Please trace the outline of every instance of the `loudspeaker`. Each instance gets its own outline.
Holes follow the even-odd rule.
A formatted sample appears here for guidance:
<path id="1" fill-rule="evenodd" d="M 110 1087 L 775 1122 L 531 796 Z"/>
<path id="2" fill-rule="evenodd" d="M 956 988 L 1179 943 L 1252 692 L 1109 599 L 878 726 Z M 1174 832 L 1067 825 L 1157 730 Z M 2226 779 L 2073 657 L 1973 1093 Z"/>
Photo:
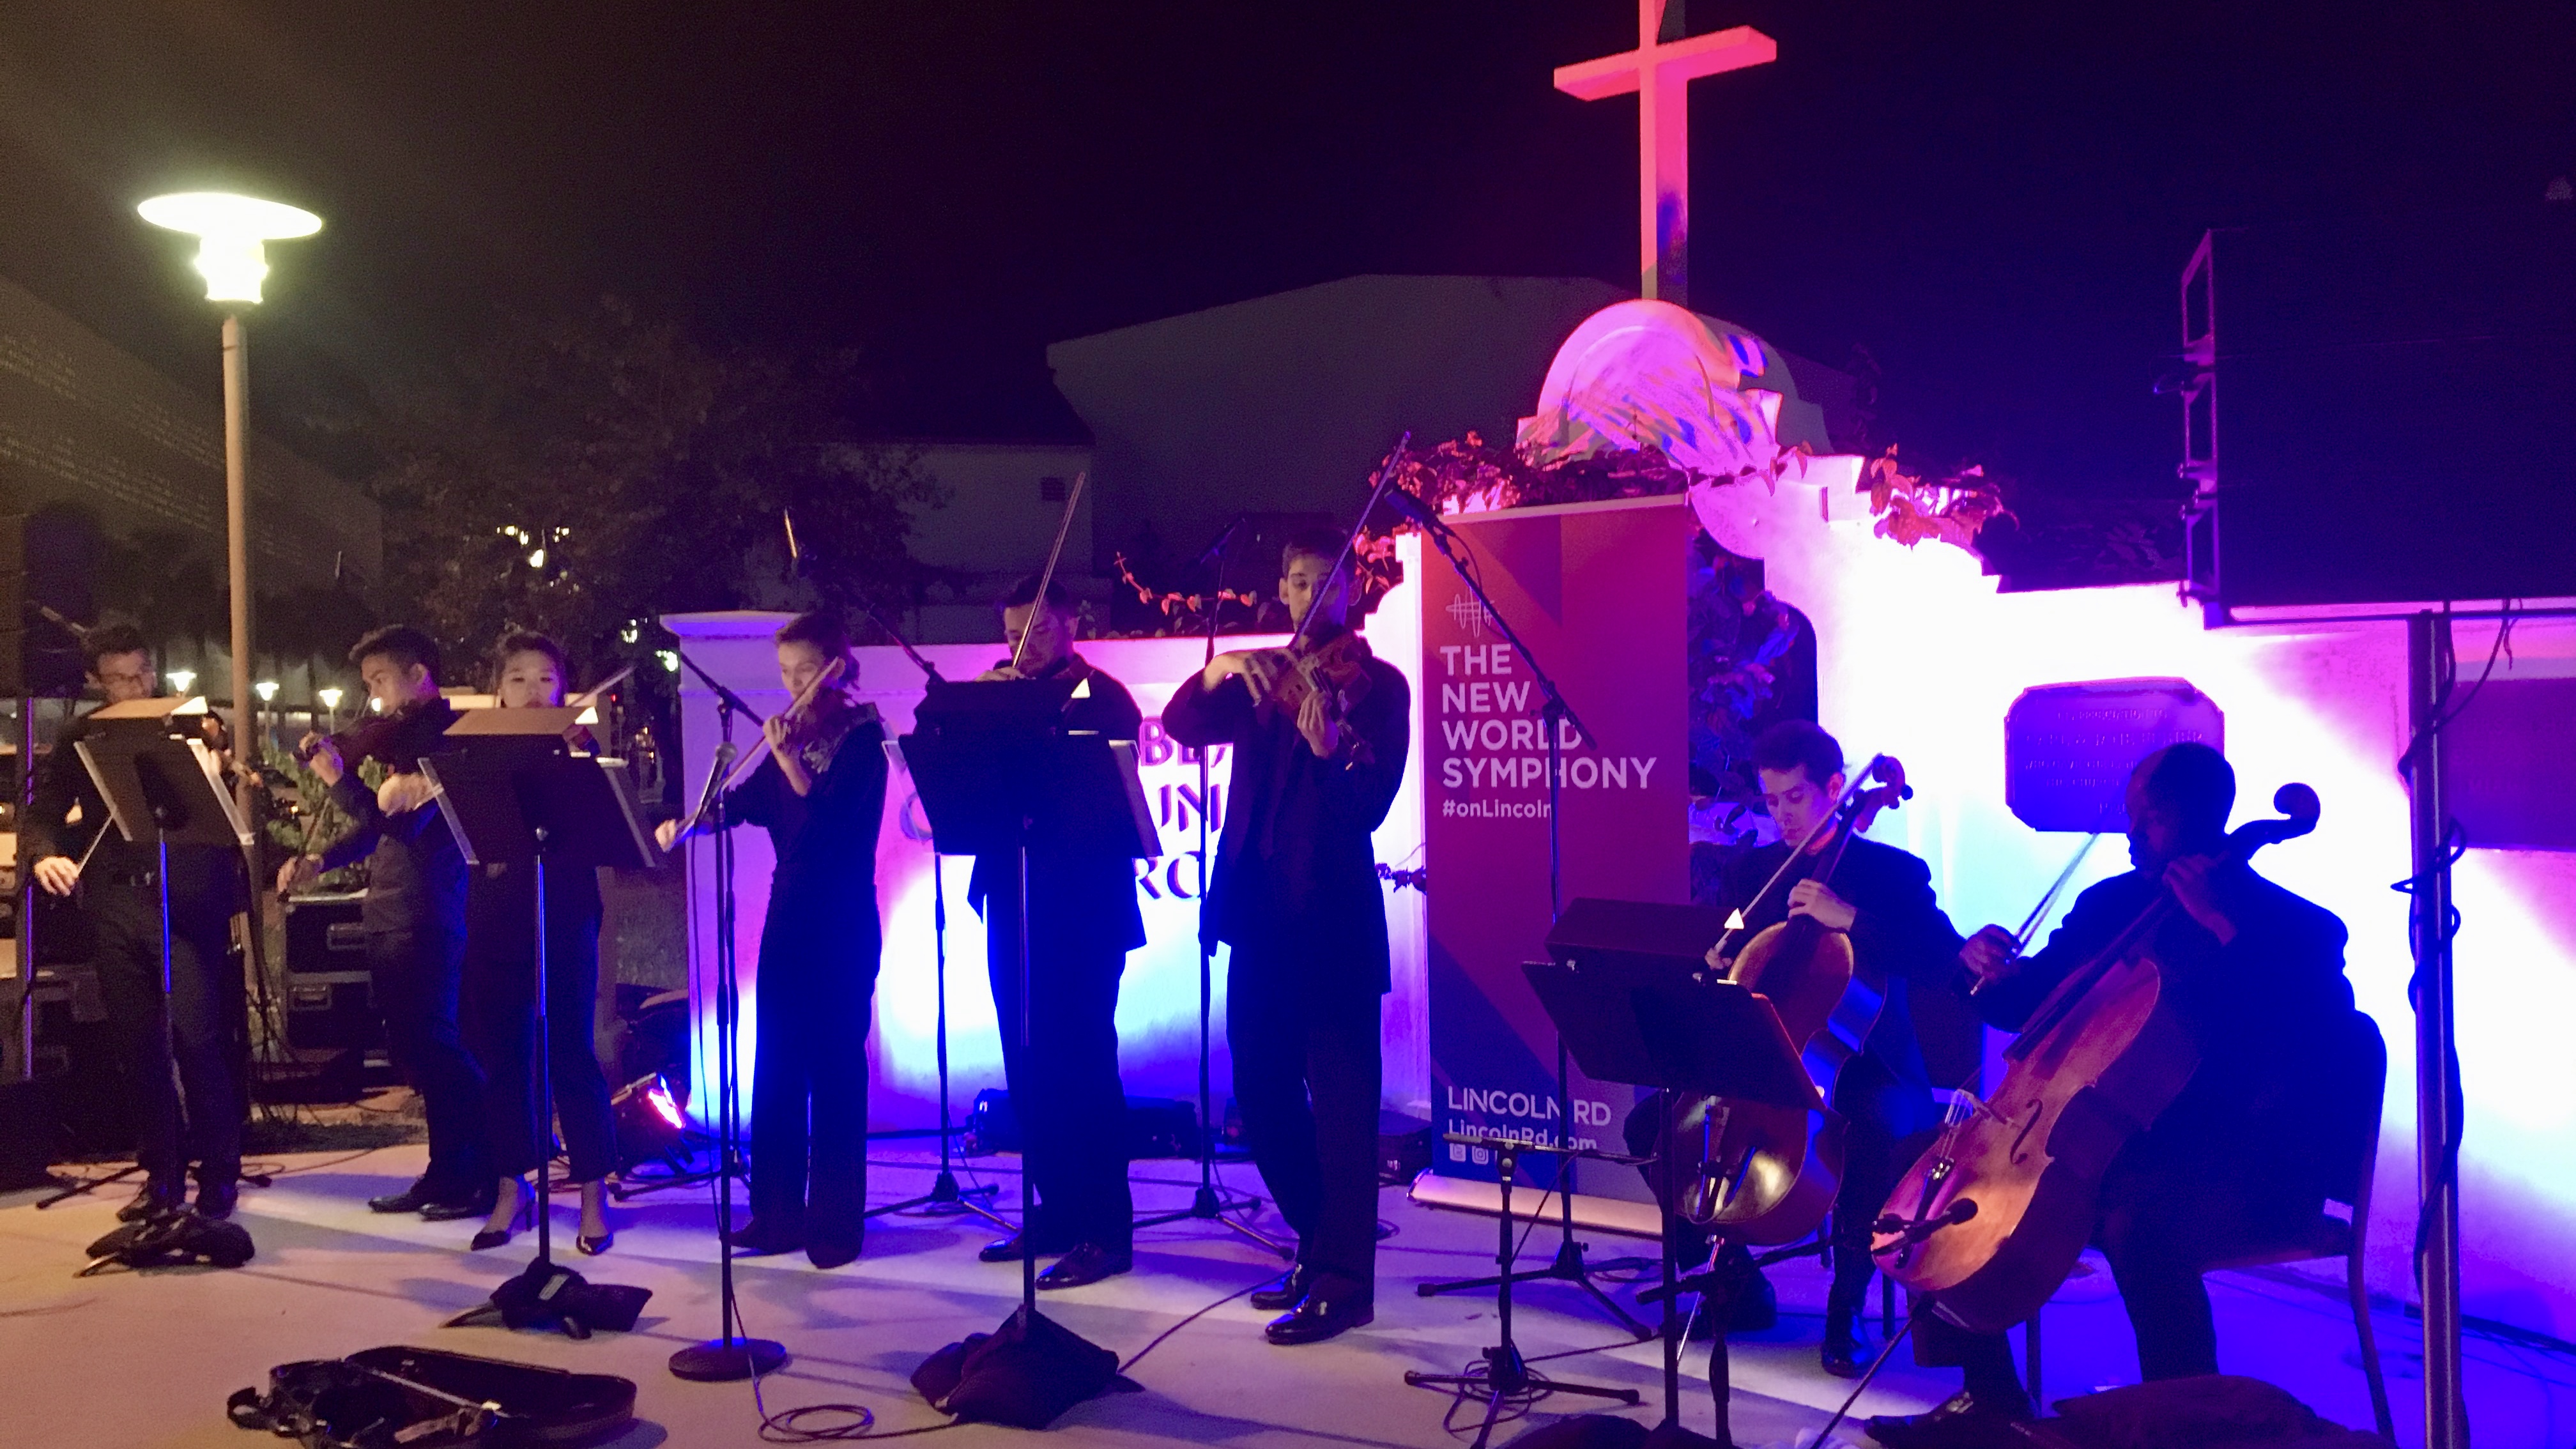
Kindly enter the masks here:
<path id="1" fill-rule="evenodd" d="M 95 583 L 102 546 L 98 520 L 85 509 L 55 503 L 29 512 L 15 489 L 0 490 L 0 696 L 77 698 L 84 685 L 85 666 L 75 628 L 96 623 Z"/>
<path id="2" fill-rule="evenodd" d="M 2576 535 L 2562 521 L 2576 488 L 2576 246 L 2576 208 L 2561 204 L 2502 212 L 2219 229 L 2206 235 L 2183 274 L 2185 435 L 2182 473 L 2197 485 L 2186 528 L 2186 588 L 2219 618 L 2238 608 L 2576 596 Z"/>

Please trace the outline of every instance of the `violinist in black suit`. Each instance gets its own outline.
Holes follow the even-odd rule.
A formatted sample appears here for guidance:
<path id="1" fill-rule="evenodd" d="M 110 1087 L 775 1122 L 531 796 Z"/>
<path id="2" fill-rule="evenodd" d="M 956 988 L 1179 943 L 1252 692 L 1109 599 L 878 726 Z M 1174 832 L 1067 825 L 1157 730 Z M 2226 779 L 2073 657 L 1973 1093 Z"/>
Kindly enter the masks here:
<path id="1" fill-rule="evenodd" d="M 1409 686 L 1401 673 L 1369 654 L 1345 623 L 1349 585 L 1337 566 L 1346 541 L 1340 534 L 1313 531 L 1288 541 L 1277 594 L 1297 623 L 1317 615 L 1298 647 L 1299 657 L 1334 648 L 1367 683 L 1347 715 L 1326 708 L 1319 689 L 1293 711 L 1280 705 L 1276 690 L 1296 660 L 1275 650 L 1224 652 L 1177 690 L 1162 716 L 1166 730 L 1183 745 L 1234 747 L 1222 838 L 1208 902 L 1207 927 L 1229 946 L 1227 1032 L 1246 1135 L 1262 1177 L 1299 1240 L 1296 1266 L 1281 1284 L 1250 1296 L 1255 1308 L 1289 1310 L 1264 1330 L 1271 1342 L 1288 1346 L 1321 1341 L 1373 1320 L 1378 1115 L 1382 1081 L 1380 999 L 1390 986 L 1388 927 L 1371 834 L 1390 810 L 1409 754 Z"/>
<path id="2" fill-rule="evenodd" d="M 1989 925 L 1966 943 L 1960 958 L 1977 985 L 1970 1002 L 1989 1024 L 2017 1031 L 2059 983 L 2092 960 L 2169 890 L 2181 909 L 2153 938 L 2164 995 L 2193 1036 L 2202 1061 L 2179 1096 L 2114 1158 L 2103 1180 L 2095 1234 L 2132 1321 L 2144 1380 L 2217 1373 L 2215 1325 L 2202 1272 L 2212 1263 L 2286 1237 L 2322 1212 L 2330 1170 L 2321 1123 L 2349 1116 L 2355 1066 L 2337 1053 L 2355 1001 L 2344 971 L 2345 926 L 2333 914 L 2237 865 L 2219 863 L 2235 793 L 2233 768 L 2211 746 L 2185 742 L 2153 752 L 2133 771 L 2126 796 L 2133 870 L 2087 889 L 2041 951 L 2019 957 L 2012 933 Z M 1917 1334 L 1920 1361 L 1964 1368 L 1965 1390 L 1931 1414 L 1871 1420 L 1870 1434 L 1893 1449 L 1942 1449 L 1986 1443 L 2032 1411 L 2002 1335 L 1970 1335 L 1926 1313 Z"/>
<path id="3" fill-rule="evenodd" d="M 308 883 L 316 874 L 367 860 L 370 872 L 361 921 L 375 1000 L 385 1016 L 390 1056 L 423 1101 L 429 1141 L 427 1170 L 409 1188 L 368 1201 L 377 1213 L 416 1212 L 431 1221 L 483 1216 L 492 1210 L 496 1186 L 483 1113 L 485 1080 L 463 1041 L 461 1016 L 468 887 L 468 866 L 417 762 L 433 752 L 457 714 L 441 695 L 439 645 L 417 628 L 396 624 L 362 637 L 350 652 L 379 716 L 347 733 L 391 771 L 373 790 L 359 774 L 363 758 L 344 758 L 339 737 L 309 734 L 300 746 L 310 766 L 357 828 L 321 854 L 286 861 L 276 883 L 282 896 Z"/>
<path id="4" fill-rule="evenodd" d="M 1146 941 L 1131 856 L 1115 841 L 1065 828 L 1033 832 L 1027 857 L 1029 1040 L 1020 1044 L 1019 896 L 1010 855 L 978 858 L 969 894 L 985 918 L 989 974 L 1004 1047 L 1006 1078 L 1025 1142 L 1025 1163 L 1041 1203 L 1022 1233 L 987 1244 L 980 1256 L 987 1262 L 1019 1261 L 1024 1245 L 1061 1258 L 1036 1278 L 1040 1290 L 1080 1287 L 1131 1269 L 1133 1205 L 1127 1177 L 1125 1098 L 1119 1072 L 1115 1012 L 1126 955 Z M 1077 617 L 1063 587 L 1028 578 L 1000 602 L 1006 640 L 1015 650 L 979 679 L 1062 679 L 1076 684 L 1064 718 L 1065 729 L 1134 742 L 1142 714 L 1127 689 L 1074 651 Z"/>
<path id="5" fill-rule="evenodd" d="M 1835 738 L 1811 722 L 1789 719 L 1757 736 L 1749 752 L 1780 840 L 1735 859 L 1724 871 L 1720 907 L 1743 914 L 1742 926 L 1710 952 L 1709 965 L 1723 970 L 1731 953 L 1766 928 L 1800 915 L 1849 935 L 1859 981 L 1883 996 L 1883 1005 L 1858 1054 L 1836 1074 L 1832 1106 L 1846 1121 L 1846 1159 L 1833 1213 L 1836 1238 L 1863 1237 L 1910 1159 L 1903 1147 L 1940 1123 L 1908 999 L 1912 981 L 1947 982 L 1955 973 L 1960 937 L 1937 903 L 1927 864 L 1904 850 L 1859 836 L 1849 841 L 1829 883 L 1813 875 L 1837 844 L 1835 827 L 1807 837 L 1832 816 L 1846 786 L 1842 748 Z M 1834 1250 L 1822 1365 L 1840 1378 L 1860 1373 L 1858 1323 L 1874 1266 L 1865 1247 Z M 1767 1315 L 1768 1285 L 1750 1276 L 1738 1291 L 1735 1326 L 1754 1327 Z M 1633 1151 L 1652 1154 L 1658 1119 L 1651 1100 L 1630 1115 L 1627 1134 Z M 1807 847 L 1770 891 L 1763 889 L 1805 842 Z M 1745 1275 L 1753 1271 L 1740 1246 L 1727 1249 Z M 1684 1255 L 1706 1252 L 1705 1244 L 1678 1243 Z"/>
<path id="6" fill-rule="evenodd" d="M 124 839 L 75 747 L 94 727 L 87 715 L 67 725 L 40 766 L 18 847 L 38 887 L 55 896 L 77 895 L 98 941 L 96 960 L 117 1059 L 135 1089 L 138 1120 L 136 1156 L 146 1184 L 118 1216 L 130 1220 L 169 1213 L 185 1205 L 188 1164 L 195 1162 L 198 1213 L 219 1219 L 233 1212 L 240 1173 L 242 1108 L 233 1063 L 235 1037 L 244 1023 L 243 976 L 230 953 L 231 920 L 244 903 L 239 856 L 221 847 L 173 845 L 169 850 L 166 980 L 159 850 Z M 147 640 L 133 623 L 102 623 L 80 636 L 90 684 L 112 704 L 150 698 L 156 677 Z"/>

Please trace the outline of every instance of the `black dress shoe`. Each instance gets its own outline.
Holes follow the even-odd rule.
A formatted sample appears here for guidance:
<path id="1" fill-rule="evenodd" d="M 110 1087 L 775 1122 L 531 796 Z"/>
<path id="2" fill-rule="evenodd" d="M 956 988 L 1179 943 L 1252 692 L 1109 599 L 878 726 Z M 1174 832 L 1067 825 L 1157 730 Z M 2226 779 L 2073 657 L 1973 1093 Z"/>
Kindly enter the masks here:
<path id="1" fill-rule="evenodd" d="M 845 1266 L 859 1257 L 861 1252 L 861 1241 L 858 1237 L 834 1238 L 809 1234 L 806 1245 L 806 1251 L 810 1261 L 817 1269 L 830 1270 Z"/>
<path id="2" fill-rule="evenodd" d="M 1855 1315 L 1838 1311 L 1824 1314 L 1824 1372 L 1840 1379 L 1857 1379 L 1860 1375 L 1860 1335 L 1852 1322 Z"/>
<path id="3" fill-rule="evenodd" d="M 119 1208 L 116 1216 L 119 1222 L 130 1223 L 170 1216 L 186 1207 L 185 1183 L 179 1182 L 148 1181 L 128 1202 Z"/>
<path id="4" fill-rule="evenodd" d="M 1870 1437 L 1888 1449 L 1986 1449 L 1990 1445 L 2013 1443 L 2011 1426 L 2033 1418 L 2030 1402 L 2025 1395 L 2009 1401 L 1982 1399 L 1965 1390 L 1927 1414 L 1872 1417 L 1865 1426 Z"/>
<path id="5" fill-rule="evenodd" d="M 1037 1276 L 1036 1287 L 1041 1290 L 1059 1290 L 1083 1287 L 1131 1270 L 1133 1265 L 1132 1250 L 1113 1250 L 1101 1244 L 1086 1241 L 1078 1243 L 1055 1263 Z"/>
<path id="6" fill-rule="evenodd" d="M 1294 1267 L 1272 1286 L 1257 1290 L 1249 1295 L 1247 1301 L 1254 1310 L 1274 1313 L 1293 1308 L 1306 1297 L 1313 1286 L 1315 1276 L 1312 1270 L 1301 1264 Z"/>
<path id="7" fill-rule="evenodd" d="M 1373 1321 L 1373 1297 L 1362 1292 L 1344 1290 L 1321 1284 L 1297 1304 L 1295 1308 L 1266 1325 L 1264 1332 L 1268 1341 L 1275 1345 L 1292 1346 L 1320 1342 Z"/>
<path id="8" fill-rule="evenodd" d="M 423 1200 L 417 1210 L 423 1221 L 438 1222 L 490 1216 L 497 1202 L 497 1191 L 489 1186 L 479 1190 L 456 1195 L 434 1195 Z"/>
<path id="9" fill-rule="evenodd" d="M 238 1204 L 239 1186 L 237 1179 L 217 1179 L 199 1182 L 195 1200 L 195 1210 L 199 1217 L 217 1221 L 229 1219 Z"/>
<path id="10" fill-rule="evenodd" d="M 372 1212 L 388 1214 L 417 1212 L 436 1195 L 440 1186 L 424 1176 L 398 1192 L 371 1197 L 366 1204 Z"/>
<path id="11" fill-rule="evenodd" d="M 1024 1241 L 1029 1235 L 1023 1232 L 989 1242 L 978 1252 L 979 1261 L 987 1263 L 1018 1262 L 1023 1255 Z M 1070 1252 L 1076 1245 L 1073 1241 L 1040 1237 L 1035 1240 L 1034 1256 L 1056 1256 Z"/>
<path id="12" fill-rule="evenodd" d="M 734 1232 L 730 1239 L 733 1250 L 738 1256 L 762 1256 L 792 1252 L 804 1248 L 804 1235 L 801 1229 L 793 1230 L 774 1228 L 758 1219 L 752 1219 Z"/>
<path id="13" fill-rule="evenodd" d="M 604 1232 L 595 1237 L 586 1234 L 577 1236 L 575 1246 L 580 1253 L 586 1256 L 597 1256 L 606 1252 L 614 1244 L 615 1236 L 613 1230 Z"/>

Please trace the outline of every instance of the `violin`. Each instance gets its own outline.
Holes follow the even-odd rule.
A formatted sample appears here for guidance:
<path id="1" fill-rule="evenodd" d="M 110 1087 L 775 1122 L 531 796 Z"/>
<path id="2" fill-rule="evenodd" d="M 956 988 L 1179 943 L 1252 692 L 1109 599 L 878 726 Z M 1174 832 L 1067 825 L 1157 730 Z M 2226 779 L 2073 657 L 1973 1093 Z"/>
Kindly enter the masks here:
<path id="1" fill-rule="evenodd" d="M 1348 630 L 1312 648 L 1303 647 L 1324 611 L 1319 605 L 1339 580 L 1346 584 L 1359 538 L 1399 472 L 1410 441 L 1409 429 L 1385 458 L 1374 476 L 1372 494 L 1345 538 L 1331 569 L 1318 587 L 1315 606 L 1310 606 L 1284 649 L 1254 651 L 1279 666 L 1258 704 L 1275 708 L 1292 720 L 1300 716 L 1309 698 L 1321 695 L 1326 719 L 1338 725 L 1367 697 L 1373 683 L 1366 665 L 1374 656 L 1356 631 Z M 1351 736 L 1354 757 L 1365 761 L 1370 752 L 1364 739 Z"/>
<path id="2" fill-rule="evenodd" d="M 1697 1123 L 1702 1134 L 1702 1166 L 1673 1209 L 1688 1220 L 1747 1243 L 1776 1245 L 1811 1233 L 1831 1209 L 1844 1169 L 1844 1120 L 1831 1112 L 1705 1097 L 1685 1106 L 1678 1129 Z M 1827 927 L 1811 915 L 1791 915 L 1735 947 L 1743 928 L 1741 912 L 1713 953 L 1726 962 L 1725 977 L 1768 999 L 1824 1101 L 1831 1102 L 1839 1070 L 1860 1052 L 1884 1005 L 1884 996 L 1859 978 L 1848 932 Z M 1852 838 L 1912 794 L 1900 762 L 1883 754 L 1873 759 L 1827 817 L 1799 843 L 1749 904 L 1757 912 L 1773 892 L 1794 885 L 1793 869 L 1829 830 L 1837 832 L 1809 877 L 1830 887 Z"/>
<path id="3" fill-rule="evenodd" d="M 2155 938 L 2180 907 L 2169 886 L 2111 942 L 2057 986 L 2006 1050 L 2007 1073 L 1989 1102 L 1961 1095 L 1934 1146 L 1908 1168 L 1874 1227 L 1872 1256 L 1895 1282 L 1932 1297 L 1943 1317 L 1974 1332 L 1997 1332 L 2028 1320 L 2063 1283 L 2093 1231 L 2103 1173 L 2131 1136 L 2150 1127 L 2188 1084 L 2201 1060 L 2188 1030 L 2163 999 L 2166 969 L 2157 959 Z M 2240 866 L 2265 846 L 2313 832 L 2321 808 L 2313 788 L 2290 783 L 2274 795 L 2280 819 L 2251 822 L 2230 834 L 2218 860 Z"/>
<path id="4" fill-rule="evenodd" d="M 310 734 L 295 748 L 298 761 L 309 765 L 325 741 L 337 749 L 345 769 L 354 771 L 369 758 L 377 759 L 396 772 L 416 771 L 419 760 L 454 718 L 454 708 L 443 699 L 410 704 L 389 713 L 366 716 L 344 729 L 327 734 Z"/>

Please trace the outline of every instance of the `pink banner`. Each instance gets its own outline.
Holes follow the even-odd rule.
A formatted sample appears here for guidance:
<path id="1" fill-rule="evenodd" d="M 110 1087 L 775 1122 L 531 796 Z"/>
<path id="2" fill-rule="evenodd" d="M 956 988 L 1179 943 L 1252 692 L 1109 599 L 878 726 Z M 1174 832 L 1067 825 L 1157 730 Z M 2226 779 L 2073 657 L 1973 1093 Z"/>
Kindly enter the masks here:
<path id="1" fill-rule="evenodd" d="M 1424 758 L 1429 889 L 1429 1036 L 1434 1114 L 1439 1129 L 1615 1147 L 1635 1089 L 1572 1075 L 1573 1130 L 1559 1129 L 1556 1033 L 1522 974 L 1522 963 L 1543 958 L 1551 917 L 1548 755 L 1538 682 L 1447 560 L 1426 549 L 1422 574 Z M 1685 903 L 1688 899 L 1686 555 L 1696 526 L 1682 497 L 1472 514 L 1455 519 L 1465 561 L 1591 734 L 1562 725 L 1562 899 L 1586 896 Z M 1434 1153 L 1438 1173 L 1492 1180 L 1489 1153 L 1445 1144 Z M 1634 1174 L 1594 1168 L 1579 1180 L 1589 1194 L 1642 1197 Z M 1554 1169 L 1534 1164 L 1533 1177 L 1550 1182 Z"/>

